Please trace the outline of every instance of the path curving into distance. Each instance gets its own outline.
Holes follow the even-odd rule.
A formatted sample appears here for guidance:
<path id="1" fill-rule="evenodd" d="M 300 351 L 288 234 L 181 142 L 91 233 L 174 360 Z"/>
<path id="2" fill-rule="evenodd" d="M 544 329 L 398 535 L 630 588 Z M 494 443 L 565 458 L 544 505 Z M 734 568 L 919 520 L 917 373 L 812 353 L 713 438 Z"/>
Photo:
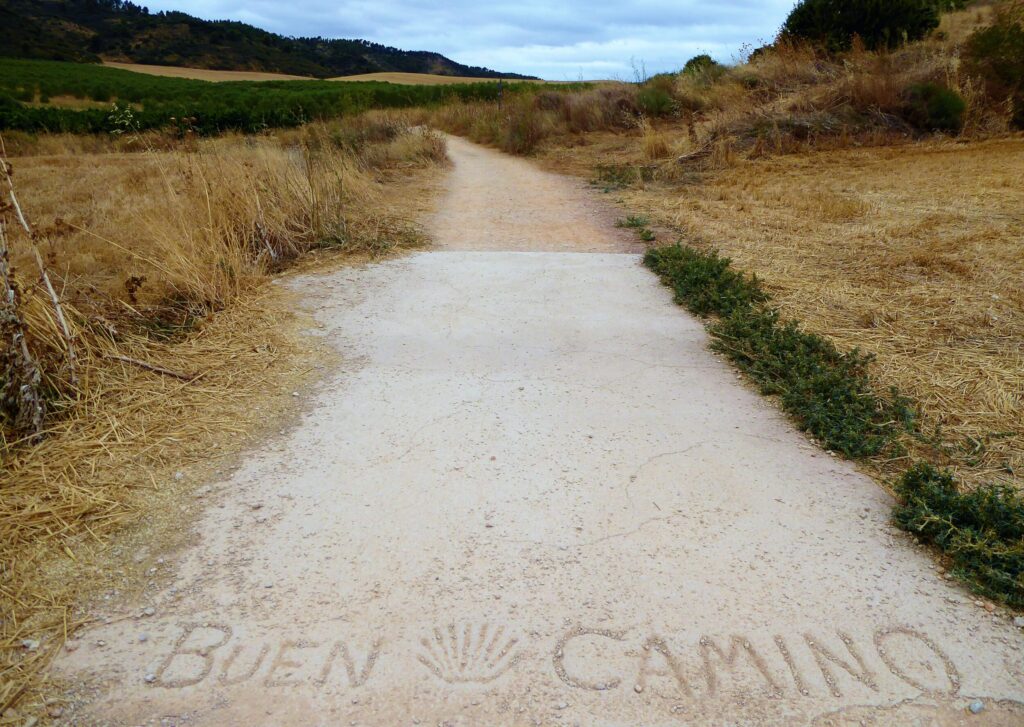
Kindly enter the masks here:
<path id="1" fill-rule="evenodd" d="M 729 367 L 709 352 L 702 325 L 675 305 L 595 198 L 578 183 L 454 138 L 448 191 L 432 224 L 437 248 L 379 264 L 304 277 L 295 283 L 315 308 L 320 334 L 345 357 L 346 365 L 326 378 L 298 425 L 247 457 L 235 475 L 214 485 L 193 546 L 170 556 L 177 575 L 152 603 L 153 615 L 134 619 L 141 606 L 110 606 L 111 623 L 90 628 L 57 663 L 58 673 L 96 686 L 95 698 L 78 716 L 79 724 L 302 725 L 1000 725 L 1024 725 L 1024 663 L 1021 630 L 976 606 L 968 593 L 937 576 L 932 560 L 889 524 L 890 497 L 855 468 L 811 446 L 770 404 L 743 386 Z M 976 697 L 985 704 L 978 716 L 964 709 Z"/>

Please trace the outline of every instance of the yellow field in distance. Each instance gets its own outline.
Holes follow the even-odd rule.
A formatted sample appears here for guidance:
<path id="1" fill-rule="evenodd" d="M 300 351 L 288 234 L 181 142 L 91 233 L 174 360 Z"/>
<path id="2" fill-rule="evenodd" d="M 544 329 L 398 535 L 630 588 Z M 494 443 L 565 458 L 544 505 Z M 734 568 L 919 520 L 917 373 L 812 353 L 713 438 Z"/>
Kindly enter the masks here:
<path id="1" fill-rule="evenodd" d="M 103 65 L 130 71 L 160 76 L 183 78 L 218 82 L 223 81 L 313 80 L 311 77 L 274 73 L 251 71 L 233 71 L 126 63 L 106 61 Z M 336 77 L 327 80 L 348 82 L 369 81 L 386 82 L 407 85 L 434 85 L 468 83 L 499 80 L 492 78 L 482 78 L 401 72 L 380 72 Z M 519 82 L 520 79 L 506 79 L 507 82 Z"/>
<path id="2" fill-rule="evenodd" d="M 210 81 L 258 81 L 281 80 L 312 80 L 308 77 L 293 75 L 252 71 L 238 71 L 216 70 L 182 67 L 111 62 L 107 61 L 103 65 L 130 71 L 160 76 L 183 78 Z"/>

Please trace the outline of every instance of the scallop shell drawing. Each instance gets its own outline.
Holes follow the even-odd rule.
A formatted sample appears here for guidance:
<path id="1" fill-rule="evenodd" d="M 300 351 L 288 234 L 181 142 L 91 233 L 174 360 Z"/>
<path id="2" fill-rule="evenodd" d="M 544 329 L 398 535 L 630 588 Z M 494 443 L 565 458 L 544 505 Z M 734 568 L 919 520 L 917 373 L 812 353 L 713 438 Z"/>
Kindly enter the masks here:
<path id="1" fill-rule="evenodd" d="M 504 625 L 493 626 L 485 622 L 476 627 L 472 624 L 457 625 L 452 623 L 445 627 L 436 627 L 431 634 L 420 639 L 422 650 L 417 659 L 436 676 L 447 683 L 486 683 L 496 679 L 510 669 L 518 659 L 517 646 L 519 639 L 506 633 Z"/>

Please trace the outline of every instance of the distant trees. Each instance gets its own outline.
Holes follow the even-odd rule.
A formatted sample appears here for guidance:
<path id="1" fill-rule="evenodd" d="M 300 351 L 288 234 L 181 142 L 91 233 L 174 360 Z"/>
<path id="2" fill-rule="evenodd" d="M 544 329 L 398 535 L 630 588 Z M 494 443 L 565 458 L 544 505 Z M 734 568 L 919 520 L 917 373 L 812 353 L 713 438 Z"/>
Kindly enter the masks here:
<path id="1" fill-rule="evenodd" d="M 781 36 L 812 42 L 830 51 L 841 51 L 850 48 L 854 36 L 858 36 L 868 49 L 893 48 L 910 41 L 919 40 L 939 25 L 940 11 L 963 7 L 967 0 L 800 0 L 783 25 Z"/>
<path id="2" fill-rule="evenodd" d="M 991 97 L 1007 101 L 1012 108 L 1014 124 L 1019 128 L 1024 128 L 1024 0 L 1014 0 L 996 7 L 993 23 L 974 32 L 966 42 L 963 55 L 965 70 L 983 79 L 988 93 Z"/>

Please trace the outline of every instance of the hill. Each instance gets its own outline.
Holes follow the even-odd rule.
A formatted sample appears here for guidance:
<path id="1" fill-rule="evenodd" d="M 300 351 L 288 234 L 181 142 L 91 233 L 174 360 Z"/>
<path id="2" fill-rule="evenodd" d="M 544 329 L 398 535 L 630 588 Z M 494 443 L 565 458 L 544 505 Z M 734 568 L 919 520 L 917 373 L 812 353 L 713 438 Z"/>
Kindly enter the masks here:
<path id="1" fill-rule="evenodd" d="M 477 78 L 527 78 L 516 74 L 503 74 L 486 68 L 462 65 L 438 53 L 426 51 L 406 51 L 359 39 L 289 38 L 241 22 L 203 20 L 181 12 L 151 12 L 146 8 L 124 0 L 0 0 L 0 55 L 23 58 L 92 62 L 106 61 L 208 69 L 273 73 L 324 78 L 378 72 L 424 73 Z"/>

